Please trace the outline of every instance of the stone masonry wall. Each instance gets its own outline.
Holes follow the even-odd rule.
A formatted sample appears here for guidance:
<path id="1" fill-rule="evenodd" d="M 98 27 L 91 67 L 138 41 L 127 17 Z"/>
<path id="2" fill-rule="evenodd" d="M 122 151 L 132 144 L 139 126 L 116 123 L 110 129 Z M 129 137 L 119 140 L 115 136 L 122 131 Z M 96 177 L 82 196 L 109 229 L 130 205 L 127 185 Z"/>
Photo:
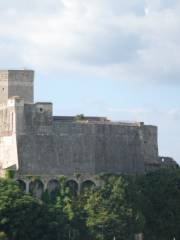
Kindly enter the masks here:
<path id="1" fill-rule="evenodd" d="M 127 124 L 108 122 L 102 122 L 75 121 L 71 122 L 59 121 L 53 121 L 52 114 L 52 105 L 49 103 L 38 103 L 34 105 L 25 104 L 23 117 L 24 126 L 19 133 L 17 137 L 17 144 L 19 164 L 19 170 L 20 174 L 29 175 L 71 175 L 75 173 L 88 174 L 92 175 L 100 173 L 141 173 L 145 171 L 145 161 L 156 162 L 158 154 L 157 143 L 157 131 L 156 127 L 144 125 L 140 123 L 136 124 Z"/>
<path id="2" fill-rule="evenodd" d="M 30 70 L 0 70 L 0 103 L 6 102 L 8 99 L 9 98 L 16 96 L 23 98 L 26 103 L 33 103 L 34 101 L 34 91 L 33 87 L 34 75 L 34 71 Z"/>
<path id="3" fill-rule="evenodd" d="M 121 125 L 108 123 L 68 123 L 54 122 L 54 130 L 57 144 L 58 148 L 58 158 L 61 159 L 64 171 L 72 173 L 71 172 L 75 170 L 77 172 L 91 172 L 92 174 L 105 173 L 122 173 L 143 172 L 144 170 L 143 156 L 141 154 L 141 144 L 139 138 L 139 128 L 135 126 L 136 127 L 129 127 Z"/>
<path id="4" fill-rule="evenodd" d="M 0 71 L 0 103 L 1 103 L 8 99 L 8 71 Z"/>
<path id="5" fill-rule="evenodd" d="M 16 133 L 16 100 L 14 99 L 10 99 L 5 103 L 1 103 L 0 106 L 0 168 L 6 169 L 4 168 L 18 169 L 18 163 Z"/>

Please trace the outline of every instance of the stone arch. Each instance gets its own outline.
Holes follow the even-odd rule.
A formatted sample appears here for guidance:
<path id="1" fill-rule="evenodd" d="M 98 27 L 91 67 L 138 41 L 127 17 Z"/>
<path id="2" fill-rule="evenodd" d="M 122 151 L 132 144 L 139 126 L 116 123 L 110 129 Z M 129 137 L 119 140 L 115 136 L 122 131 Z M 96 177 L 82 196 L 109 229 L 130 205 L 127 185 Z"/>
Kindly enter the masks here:
<path id="1" fill-rule="evenodd" d="M 41 180 L 34 180 L 30 182 L 29 185 L 29 192 L 34 196 L 38 198 L 41 198 L 42 194 L 44 190 L 44 186 Z"/>
<path id="2" fill-rule="evenodd" d="M 16 180 L 16 181 L 20 189 L 24 192 L 26 191 L 26 184 L 23 180 L 19 179 Z"/>
<path id="3" fill-rule="evenodd" d="M 59 181 L 55 179 L 51 179 L 48 183 L 47 186 L 47 190 L 51 199 L 55 198 L 59 188 Z"/>
<path id="4" fill-rule="evenodd" d="M 58 180 L 54 179 L 52 179 L 48 182 L 47 187 L 48 192 L 51 192 L 57 190 L 59 186 L 59 184 Z"/>
<path id="5" fill-rule="evenodd" d="M 72 180 L 67 180 L 66 185 L 70 190 L 70 192 L 71 192 L 73 196 L 77 196 L 78 190 L 78 184 L 75 180 L 71 179 Z"/>
<path id="6" fill-rule="evenodd" d="M 86 180 L 82 182 L 81 186 L 81 190 L 82 192 L 86 190 L 93 189 L 97 186 L 96 185 L 94 181 L 90 180 Z"/>

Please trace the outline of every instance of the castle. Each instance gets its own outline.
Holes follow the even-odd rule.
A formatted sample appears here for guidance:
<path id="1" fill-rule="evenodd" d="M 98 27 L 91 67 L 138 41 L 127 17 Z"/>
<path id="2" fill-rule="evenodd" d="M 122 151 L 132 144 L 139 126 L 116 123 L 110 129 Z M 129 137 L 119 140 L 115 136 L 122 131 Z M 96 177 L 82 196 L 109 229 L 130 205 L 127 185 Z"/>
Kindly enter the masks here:
<path id="1" fill-rule="evenodd" d="M 158 155 L 157 130 L 157 126 L 146 125 L 142 122 L 126 123 L 128 122 L 113 122 L 104 117 L 90 117 L 78 116 L 74 117 L 60 116 L 53 116 L 52 109 L 52 103 L 48 102 L 42 102 L 34 103 L 34 72 L 31 70 L 0 70 L 0 173 L 2 177 L 6 170 L 14 170 L 17 181 L 27 190 L 35 188 L 37 189 L 44 188 L 54 189 L 57 183 L 56 180 L 58 176 L 63 175 L 67 176 L 72 185 L 81 184 L 85 182 L 95 181 L 93 177 L 101 173 L 143 173 L 148 170 L 155 169 L 160 166 L 160 159 Z M 36 183 L 32 182 L 30 176 L 40 176 L 42 183 Z"/>

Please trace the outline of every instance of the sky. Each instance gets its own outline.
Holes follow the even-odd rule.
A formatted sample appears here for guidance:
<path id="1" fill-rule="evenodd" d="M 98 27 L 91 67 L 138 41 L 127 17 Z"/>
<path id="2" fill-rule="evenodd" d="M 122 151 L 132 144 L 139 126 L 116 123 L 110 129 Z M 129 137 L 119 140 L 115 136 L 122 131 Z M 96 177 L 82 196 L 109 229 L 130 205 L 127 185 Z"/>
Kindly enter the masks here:
<path id="1" fill-rule="evenodd" d="M 50 101 L 54 103 L 54 115 L 74 115 L 78 114 L 104 116 L 116 121 L 143 121 L 147 124 L 158 125 L 159 155 L 170 156 L 180 163 L 180 28 L 180 0 L 68 0 L 33 0 L 29 1 L 19 0 L 0 0 L 0 69 L 35 69 L 35 101 Z"/>

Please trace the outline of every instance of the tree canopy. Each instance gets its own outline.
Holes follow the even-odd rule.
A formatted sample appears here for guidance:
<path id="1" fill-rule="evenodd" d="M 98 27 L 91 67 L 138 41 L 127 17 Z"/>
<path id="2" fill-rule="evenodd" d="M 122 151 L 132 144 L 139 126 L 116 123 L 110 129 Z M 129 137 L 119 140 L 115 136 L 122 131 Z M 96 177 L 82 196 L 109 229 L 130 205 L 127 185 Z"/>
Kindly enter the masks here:
<path id="1" fill-rule="evenodd" d="M 180 223 L 180 169 L 165 169 L 139 176 L 129 175 L 123 176 L 104 175 L 100 177 L 101 186 L 95 187 L 84 188 L 82 192 L 74 195 L 69 187 L 67 186 L 65 178 L 59 179 L 59 186 L 52 196 L 47 191 L 43 194 L 42 199 L 37 199 L 31 195 L 23 193 L 14 180 L 0 179 L 0 240 L 61 240 L 109 240 L 113 239 L 120 240 L 129 240 L 134 239 L 134 234 L 142 232 L 147 240 L 169 240 L 178 239 L 180 235 L 180 231 L 179 227 Z"/>

